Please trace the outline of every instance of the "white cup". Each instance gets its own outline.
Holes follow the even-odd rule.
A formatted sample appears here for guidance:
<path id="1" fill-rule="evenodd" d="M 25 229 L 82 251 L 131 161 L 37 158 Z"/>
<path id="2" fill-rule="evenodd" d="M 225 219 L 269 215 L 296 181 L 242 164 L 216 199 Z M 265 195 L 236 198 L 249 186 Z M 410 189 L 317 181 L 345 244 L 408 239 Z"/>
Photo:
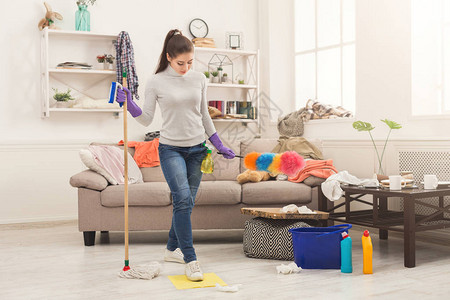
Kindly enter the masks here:
<path id="1" fill-rule="evenodd" d="M 438 185 L 438 180 L 436 175 L 424 175 L 424 189 L 436 189 Z"/>
<path id="2" fill-rule="evenodd" d="M 389 177 L 389 186 L 390 190 L 401 190 L 401 188 L 406 186 L 406 182 L 401 175 L 392 175 L 390 176 Z"/>

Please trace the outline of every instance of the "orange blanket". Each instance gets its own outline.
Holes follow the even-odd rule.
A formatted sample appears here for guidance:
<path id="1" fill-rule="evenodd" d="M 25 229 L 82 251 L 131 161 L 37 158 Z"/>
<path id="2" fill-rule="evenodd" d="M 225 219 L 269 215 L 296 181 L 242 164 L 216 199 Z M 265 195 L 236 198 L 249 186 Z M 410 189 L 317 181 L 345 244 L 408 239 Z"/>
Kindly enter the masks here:
<path id="1" fill-rule="evenodd" d="M 156 138 L 151 141 L 145 142 L 128 141 L 128 147 L 135 147 L 135 153 L 133 157 L 139 167 L 152 167 L 159 166 L 160 164 L 158 149 L 159 143 L 159 138 Z M 124 145 L 123 139 L 117 145 Z"/>
<path id="2" fill-rule="evenodd" d="M 338 173 L 337 169 L 333 166 L 333 162 L 330 158 L 330 160 L 307 160 L 305 168 L 303 169 L 296 175 L 292 177 L 288 177 L 288 180 L 292 182 L 300 182 L 304 181 L 307 177 L 311 176 L 315 176 L 321 178 L 327 178 L 333 174 Z"/>

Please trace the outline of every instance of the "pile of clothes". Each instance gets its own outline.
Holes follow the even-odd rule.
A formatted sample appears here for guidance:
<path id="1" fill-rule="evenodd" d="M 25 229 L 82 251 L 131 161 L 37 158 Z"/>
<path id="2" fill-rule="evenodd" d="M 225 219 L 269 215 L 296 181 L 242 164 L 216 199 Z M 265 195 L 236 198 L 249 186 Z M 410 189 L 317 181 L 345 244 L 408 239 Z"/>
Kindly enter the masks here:
<path id="1" fill-rule="evenodd" d="M 307 102 L 305 107 L 291 113 L 283 117 L 278 120 L 278 128 L 280 135 L 291 136 L 303 136 L 304 128 L 303 124 L 309 120 L 316 119 L 350 118 L 353 117 L 353 113 L 345 109 L 341 106 L 334 107 L 330 105 L 320 103 L 320 102 L 309 99 Z"/>

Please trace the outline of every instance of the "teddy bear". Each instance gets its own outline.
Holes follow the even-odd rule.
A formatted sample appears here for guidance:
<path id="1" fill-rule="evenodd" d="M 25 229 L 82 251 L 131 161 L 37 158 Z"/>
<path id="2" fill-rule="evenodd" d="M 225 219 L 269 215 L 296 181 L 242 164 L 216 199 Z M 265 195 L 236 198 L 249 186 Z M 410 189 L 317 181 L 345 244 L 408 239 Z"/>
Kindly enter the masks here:
<path id="1" fill-rule="evenodd" d="M 254 182 L 265 181 L 269 180 L 271 176 L 270 173 L 264 171 L 260 171 L 246 170 L 246 171 L 238 175 L 236 179 L 239 184 L 247 183 L 248 182 Z"/>
<path id="2" fill-rule="evenodd" d="M 218 109 L 214 107 L 209 106 L 208 109 L 209 114 L 212 119 L 216 118 L 217 117 L 222 116 L 222 112 Z"/>
<path id="3" fill-rule="evenodd" d="M 54 23 L 56 19 L 61 20 L 63 19 L 62 15 L 56 12 L 53 12 L 52 9 L 48 3 L 44 2 L 47 11 L 44 18 L 39 22 L 38 27 L 41 32 L 46 26 L 50 29 L 59 29 Z"/>

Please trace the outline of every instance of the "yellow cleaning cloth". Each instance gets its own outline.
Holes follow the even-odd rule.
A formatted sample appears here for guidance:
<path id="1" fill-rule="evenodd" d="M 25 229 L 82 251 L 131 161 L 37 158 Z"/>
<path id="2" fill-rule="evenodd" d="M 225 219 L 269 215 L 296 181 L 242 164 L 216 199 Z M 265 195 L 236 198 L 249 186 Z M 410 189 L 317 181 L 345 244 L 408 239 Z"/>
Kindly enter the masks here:
<path id="1" fill-rule="evenodd" d="M 168 277 L 175 287 L 180 290 L 183 289 L 202 288 L 207 287 L 215 287 L 217 283 L 221 285 L 222 286 L 226 286 L 227 284 L 220 278 L 214 273 L 204 273 L 204 280 L 202 281 L 198 281 L 194 282 L 187 279 L 186 275 L 178 275 L 168 276 Z"/>

